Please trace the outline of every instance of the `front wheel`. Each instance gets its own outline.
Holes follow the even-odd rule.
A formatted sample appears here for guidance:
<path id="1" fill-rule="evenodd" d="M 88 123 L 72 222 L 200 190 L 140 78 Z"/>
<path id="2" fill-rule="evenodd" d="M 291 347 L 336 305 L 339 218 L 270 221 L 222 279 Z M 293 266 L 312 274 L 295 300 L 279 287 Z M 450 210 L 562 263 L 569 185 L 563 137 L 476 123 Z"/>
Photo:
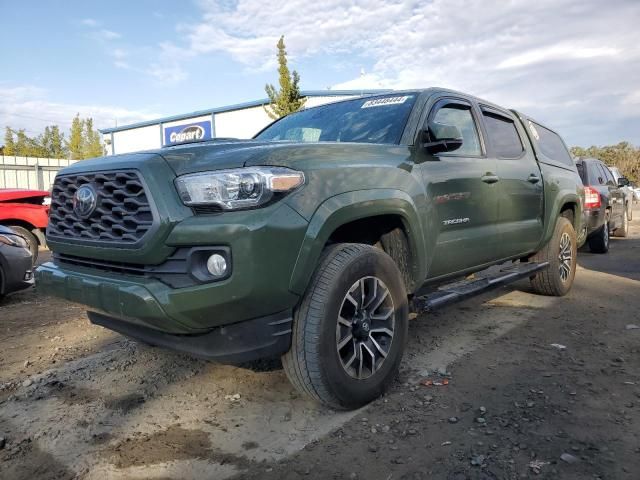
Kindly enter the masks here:
<path id="1" fill-rule="evenodd" d="M 563 296 L 570 290 L 574 280 L 577 261 L 577 244 L 575 231 L 570 221 L 564 217 L 558 217 L 552 238 L 543 249 L 530 258 L 531 262 L 549 262 L 549 267 L 545 270 L 538 273 L 531 278 L 531 284 L 534 291 L 539 294 L 551 296 Z"/>
<path id="2" fill-rule="evenodd" d="M 26 240 L 28 247 L 32 255 L 32 263 L 35 264 L 38 257 L 38 242 L 36 236 L 30 231 L 26 228 L 19 226 L 9 225 L 9 227 Z"/>
<path id="3" fill-rule="evenodd" d="M 300 392 L 333 408 L 346 409 L 357 408 L 373 400 L 384 392 L 397 373 L 405 346 L 408 324 L 408 303 L 402 275 L 392 258 L 379 249 L 363 244 L 337 244 L 326 249 L 300 305 L 295 312 L 291 349 L 282 358 L 285 371 L 292 383 Z"/>

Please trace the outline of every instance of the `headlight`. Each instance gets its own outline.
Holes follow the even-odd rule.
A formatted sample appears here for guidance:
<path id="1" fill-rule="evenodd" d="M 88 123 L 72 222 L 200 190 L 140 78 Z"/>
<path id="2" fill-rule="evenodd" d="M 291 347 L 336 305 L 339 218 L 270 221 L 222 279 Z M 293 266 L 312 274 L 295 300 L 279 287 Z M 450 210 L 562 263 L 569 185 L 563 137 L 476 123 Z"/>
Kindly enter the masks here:
<path id="1" fill-rule="evenodd" d="M 3 244 L 11 246 L 18 247 L 27 248 L 27 243 L 25 239 L 20 236 L 16 235 L 10 235 L 0 234 L 0 244 Z"/>
<path id="2" fill-rule="evenodd" d="M 270 201 L 275 194 L 290 192 L 304 183 L 304 173 L 282 167 L 250 167 L 237 169 L 212 171 L 186 175 L 176 178 L 175 183 L 178 193 L 186 206 L 209 205 L 217 205 L 226 210 L 250 208 L 262 205 Z"/>

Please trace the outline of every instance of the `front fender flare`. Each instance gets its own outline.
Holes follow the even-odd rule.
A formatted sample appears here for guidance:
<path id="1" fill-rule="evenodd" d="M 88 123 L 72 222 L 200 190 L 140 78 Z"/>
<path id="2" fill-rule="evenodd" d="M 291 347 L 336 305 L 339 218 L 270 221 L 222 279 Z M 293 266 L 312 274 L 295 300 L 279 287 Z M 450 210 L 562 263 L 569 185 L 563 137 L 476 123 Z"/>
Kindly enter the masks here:
<path id="1" fill-rule="evenodd" d="M 341 226 L 356 220 L 382 215 L 398 215 L 404 225 L 412 255 L 412 291 L 425 277 L 426 253 L 424 237 L 416 207 L 411 197 L 405 192 L 393 189 L 370 189 L 347 192 L 329 198 L 319 206 L 311 218 L 292 273 L 289 287 L 292 292 L 302 295 L 305 291 L 322 253 L 323 248 L 333 232 Z"/>

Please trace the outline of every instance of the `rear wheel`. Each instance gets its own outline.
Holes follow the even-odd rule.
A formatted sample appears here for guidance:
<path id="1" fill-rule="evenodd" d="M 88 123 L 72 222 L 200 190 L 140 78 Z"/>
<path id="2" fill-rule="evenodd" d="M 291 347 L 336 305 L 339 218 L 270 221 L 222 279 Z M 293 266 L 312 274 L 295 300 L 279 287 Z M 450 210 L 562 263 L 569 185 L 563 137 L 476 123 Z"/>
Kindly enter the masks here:
<path id="1" fill-rule="evenodd" d="M 32 257 L 32 262 L 35 264 L 38 257 L 38 243 L 37 239 L 33 233 L 27 229 L 21 226 L 8 225 L 8 227 L 15 231 L 19 235 L 23 237 L 27 242 L 29 250 L 31 251 Z"/>
<path id="2" fill-rule="evenodd" d="M 623 237 L 623 238 L 628 236 L 629 226 L 629 218 L 627 213 L 627 209 L 623 213 L 622 225 L 614 231 L 614 235 L 617 237 Z"/>
<path id="3" fill-rule="evenodd" d="M 605 222 L 602 227 L 591 236 L 588 240 L 590 251 L 594 253 L 607 253 L 609 249 L 610 235 L 609 224 L 609 220 L 606 216 Z"/>
<path id="4" fill-rule="evenodd" d="M 393 260 L 383 251 L 365 244 L 338 244 L 327 249 L 295 314 L 291 349 L 283 357 L 283 367 L 293 385 L 302 393 L 334 408 L 346 409 L 357 408 L 371 401 L 384 392 L 397 373 L 406 342 L 408 322 L 408 303 L 402 275 Z"/>
<path id="5" fill-rule="evenodd" d="M 571 288 L 575 275 L 577 251 L 576 233 L 570 221 L 564 217 L 558 217 L 552 238 L 543 249 L 529 259 L 533 262 L 549 262 L 549 267 L 545 270 L 538 273 L 531 278 L 531 285 L 536 293 L 551 296 L 564 296 Z"/>

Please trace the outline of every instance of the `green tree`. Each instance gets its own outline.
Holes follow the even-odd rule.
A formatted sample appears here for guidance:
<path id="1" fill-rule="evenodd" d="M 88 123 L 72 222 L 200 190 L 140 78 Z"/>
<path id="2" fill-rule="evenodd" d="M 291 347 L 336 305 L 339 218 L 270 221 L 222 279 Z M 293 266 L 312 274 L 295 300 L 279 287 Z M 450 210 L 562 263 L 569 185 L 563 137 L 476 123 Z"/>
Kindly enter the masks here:
<path id="1" fill-rule="evenodd" d="M 79 114 L 76 114 L 72 121 L 69 139 L 67 142 L 67 149 L 68 149 L 70 158 L 76 160 L 83 159 L 84 152 L 85 148 L 84 143 L 84 120 L 80 120 Z"/>
<path id="2" fill-rule="evenodd" d="M 40 137 L 40 141 L 44 156 L 50 158 L 66 158 L 67 154 L 64 145 L 64 134 L 62 133 L 57 125 L 46 126 L 43 134 Z"/>
<path id="3" fill-rule="evenodd" d="M 15 148 L 16 152 L 15 155 L 20 156 L 28 156 L 30 149 L 32 143 L 30 138 L 26 134 L 24 129 L 19 129 L 16 133 L 16 137 Z"/>
<path id="4" fill-rule="evenodd" d="M 92 158 L 102 156 L 105 154 L 101 141 L 100 135 L 98 131 L 93 129 L 93 121 L 91 117 L 84 120 L 84 129 L 83 152 L 83 158 Z"/>
<path id="5" fill-rule="evenodd" d="M 8 156 L 12 156 L 16 155 L 15 143 L 14 138 L 14 132 L 8 125 L 5 129 L 4 142 L 3 154 Z"/>
<path id="6" fill-rule="evenodd" d="M 59 126 L 55 125 L 51 125 L 51 138 L 50 142 L 49 149 L 50 158 L 67 158 L 67 153 L 65 147 L 64 133 L 61 132 Z"/>
<path id="7" fill-rule="evenodd" d="M 279 77 L 279 91 L 270 83 L 264 87 L 270 101 L 270 105 L 265 110 L 271 119 L 277 119 L 281 117 L 297 111 L 301 109 L 305 102 L 305 98 L 301 97 L 299 86 L 300 77 L 297 71 L 290 72 L 287 63 L 287 54 L 283 35 L 277 43 L 278 54 L 277 55 L 279 67 L 278 69 Z"/>
<path id="8" fill-rule="evenodd" d="M 571 147 L 571 153 L 577 157 L 585 157 L 598 158 L 608 165 L 618 167 L 622 174 L 632 180 L 640 181 L 640 148 L 635 147 L 628 142 L 624 141 L 615 145 L 603 146 L 604 147 L 592 146 L 587 148 L 579 147 Z"/>

